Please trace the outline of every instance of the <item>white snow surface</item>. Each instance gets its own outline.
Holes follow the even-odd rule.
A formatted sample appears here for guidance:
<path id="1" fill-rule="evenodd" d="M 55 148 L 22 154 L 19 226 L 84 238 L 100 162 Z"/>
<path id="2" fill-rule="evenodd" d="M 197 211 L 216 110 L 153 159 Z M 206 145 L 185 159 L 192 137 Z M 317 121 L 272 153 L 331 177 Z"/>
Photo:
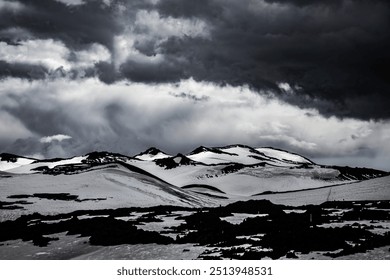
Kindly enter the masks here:
<path id="1" fill-rule="evenodd" d="M 188 155 L 187 157 L 195 161 L 207 164 L 238 163 L 247 165 L 251 165 L 265 162 L 271 165 L 287 167 L 291 167 L 299 165 L 303 163 L 307 164 L 311 164 L 313 163 L 301 156 L 284 151 L 271 148 L 262 148 L 254 149 L 244 146 L 238 145 L 236 146 L 231 146 L 218 148 L 214 148 L 211 150 L 207 150 L 194 154 Z"/>
<path id="2" fill-rule="evenodd" d="M 303 157 L 299 155 L 294 154 L 284 151 L 271 148 L 257 148 L 256 150 L 262 153 L 268 157 L 275 158 L 280 160 L 293 162 L 300 163 L 305 163 L 310 164 L 311 162 Z"/>
<path id="3" fill-rule="evenodd" d="M 64 233 L 59 233 L 46 236 L 48 237 L 59 238 L 59 240 L 54 240 L 49 243 L 47 247 L 42 247 L 34 246 L 31 242 L 27 242 L 20 240 L 10 240 L 0 246 L 0 259 L 7 260 L 59 260 L 68 259 L 91 260 L 159 260 L 196 259 L 207 247 L 190 244 L 171 244 L 167 245 L 153 244 L 145 244 L 106 246 L 90 245 L 88 241 L 90 237 L 86 237 L 71 235 Z"/>
<path id="4" fill-rule="evenodd" d="M 371 200 L 390 199 L 389 191 L 390 177 L 377 178 L 351 184 L 338 179 L 339 171 L 335 169 L 319 166 L 298 155 L 269 148 L 259 148 L 257 153 L 249 147 L 237 145 L 222 148 L 218 148 L 222 153 L 206 150 L 188 157 L 194 160 L 206 163 L 214 157 L 215 161 L 224 161 L 224 164 L 214 165 L 197 164 L 181 165 L 170 169 L 160 166 L 150 157 L 144 160 L 136 159 L 129 159 L 125 162 L 152 174 L 160 179 L 134 172 L 119 164 L 104 165 L 71 175 L 46 175 L 30 170 L 39 167 L 53 168 L 60 165 L 80 164 L 87 156 L 76 157 L 52 162 L 31 163 L 32 159 L 19 158 L 16 163 L 18 166 L 10 168 L 9 162 L 0 162 L 2 168 L 6 168 L 7 176 L 0 177 L 0 201 L 16 201 L 7 197 L 11 195 L 42 193 L 66 193 L 79 196 L 79 200 L 100 198 L 105 200 L 69 201 L 42 199 L 31 197 L 23 199 L 34 204 L 21 205 L 25 210 L 0 210 L 0 219 L 6 219 L 23 214 L 35 212 L 48 213 L 56 213 L 69 212 L 82 209 L 95 209 L 139 206 L 143 207 L 161 205 L 196 206 L 208 206 L 224 204 L 237 200 L 258 199 L 268 199 L 276 203 L 291 205 L 318 204 L 328 200 Z M 268 162 L 280 162 L 278 166 L 269 164 L 241 167 L 232 171 L 236 165 L 228 164 L 233 158 L 235 162 L 249 164 L 253 160 L 264 160 Z M 308 168 L 301 167 L 301 163 L 311 163 Z M 180 189 L 188 185 L 197 185 L 190 189 Z M 229 199 L 219 199 L 212 196 L 222 196 Z M 167 155 L 158 152 L 157 157 Z M 252 155 L 261 156 L 256 159 Z M 265 195 L 264 192 L 274 193 Z M 264 154 L 263 159 L 260 153 Z"/>
<path id="5" fill-rule="evenodd" d="M 212 151 L 205 151 L 195 154 L 187 156 L 190 159 L 195 161 L 207 164 L 214 164 L 229 163 L 233 162 L 238 163 L 249 165 L 254 164 L 261 162 L 260 160 L 248 156 L 252 155 L 248 149 L 241 148 L 237 148 L 235 149 L 229 149 L 232 151 L 223 151 L 227 153 L 216 153 Z"/>
<path id="6" fill-rule="evenodd" d="M 160 222 L 153 222 L 143 223 L 136 225 L 137 228 L 142 229 L 146 231 L 154 231 L 158 232 L 163 235 L 166 235 L 163 232 L 171 228 L 176 227 L 182 224 L 184 224 L 184 220 L 177 220 L 175 219 L 179 216 L 177 215 L 156 215 L 156 218 L 164 221 Z M 169 233 L 168 236 L 172 236 Z M 175 237 L 178 234 L 174 234 Z"/>
<path id="7" fill-rule="evenodd" d="M 0 171 L 7 171 L 23 166 L 28 165 L 35 161 L 34 159 L 23 158 L 19 157 L 20 158 L 17 158 L 16 162 L 6 161 L 0 161 Z"/>
<path id="8" fill-rule="evenodd" d="M 261 217 L 265 217 L 269 215 L 267 214 L 257 214 L 239 213 L 232 213 L 232 216 L 223 217 L 219 218 L 224 221 L 226 221 L 232 224 L 241 224 L 245 219 L 250 218 Z"/>
<path id="9" fill-rule="evenodd" d="M 170 169 L 166 169 L 152 162 L 130 160 L 128 163 L 136 166 L 174 185 L 181 187 L 193 184 L 200 184 L 213 186 L 226 193 L 238 197 L 255 195 L 267 191 L 279 192 L 315 188 L 342 183 L 344 182 L 335 178 L 339 175 L 339 171 L 331 168 L 325 168 L 314 165 L 312 169 L 266 166 L 246 167 L 234 173 L 227 173 L 223 171 L 224 165 L 211 166 L 199 165 L 184 165 Z"/>
<path id="10" fill-rule="evenodd" d="M 53 162 L 46 161 L 42 161 L 37 163 L 32 163 L 33 161 L 30 162 L 26 164 L 15 167 L 16 168 L 8 169 L 7 172 L 8 172 L 16 174 L 24 174 L 35 173 L 36 171 L 32 170 L 39 167 L 43 167 L 45 166 L 51 169 L 57 166 L 63 165 L 76 164 L 80 164 L 83 160 L 87 158 L 87 156 L 80 156 L 78 157 L 74 157 L 69 159 L 65 159 Z"/>
<path id="11" fill-rule="evenodd" d="M 167 154 L 160 152 L 155 155 L 151 154 L 145 154 L 136 156 L 134 157 L 140 160 L 148 161 L 152 161 L 158 159 L 167 158 L 172 156 Z"/>
<path id="12" fill-rule="evenodd" d="M 390 200 L 390 176 L 372 179 L 360 182 L 350 183 L 334 186 L 317 189 L 306 190 L 294 192 L 275 194 L 254 196 L 253 199 L 267 199 L 274 203 L 279 204 L 297 206 L 311 204 L 320 204 L 329 201 L 341 201 L 378 200 Z"/>
<path id="13" fill-rule="evenodd" d="M 0 201 L 13 202 L 20 200 L 31 202 L 34 204 L 20 205 L 25 209 L 17 210 L 12 210 L 2 209 L 0 212 L 0 221 L 5 220 L 14 219 L 24 214 L 30 214 L 36 212 L 46 215 L 49 214 L 68 213 L 76 210 L 87 209 L 101 209 L 127 207 L 144 207 L 162 205 L 191 206 L 212 206 L 218 204 L 216 200 L 209 198 L 187 191 L 146 175 L 133 172 L 121 166 L 101 169 L 97 168 L 85 173 L 69 175 L 59 175 L 55 176 L 40 174 L 32 174 L 16 175 L 0 178 Z M 79 196 L 79 200 L 103 198 L 106 200 L 69 201 L 44 199 L 34 197 L 19 199 L 10 199 L 9 196 L 16 195 L 32 195 L 35 193 L 66 193 Z"/>

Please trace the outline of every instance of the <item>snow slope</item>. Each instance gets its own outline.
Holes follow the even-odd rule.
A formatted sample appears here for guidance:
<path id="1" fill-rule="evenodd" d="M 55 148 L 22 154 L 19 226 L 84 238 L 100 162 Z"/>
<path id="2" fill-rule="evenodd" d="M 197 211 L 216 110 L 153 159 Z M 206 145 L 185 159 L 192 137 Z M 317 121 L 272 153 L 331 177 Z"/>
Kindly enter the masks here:
<path id="1" fill-rule="evenodd" d="M 290 162 L 298 163 L 313 164 L 311 161 L 299 155 L 284 151 L 272 148 L 258 148 L 255 150 L 263 154 L 268 157 L 276 159 L 283 161 Z"/>
<path id="2" fill-rule="evenodd" d="M 8 154 L 1 154 L 0 157 L 0 171 L 7 171 L 21 166 L 28 165 L 35 161 L 35 159 L 30 158 L 20 157 Z"/>
<path id="3" fill-rule="evenodd" d="M 314 166 L 310 169 L 302 168 L 266 166 L 250 166 L 220 165 L 209 166 L 204 164 L 192 165 L 181 165 L 171 169 L 167 169 L 156 164 L 152 161 L 140 161 L 130 160 L 129 163 L 149 172 L 166 181 L 177 186 L 182 187 L 193 184 L 206 185 L 210 185 L 227 194 L 235 196 L 248 196 L 268 191 L 277 192 L 313 188 L 344 183 L 336 177 L 340 174 L 336 169 Z"/>
<path id="4" fill-rule="evenodd" d="M 156 148 L 152 147 L 147 150 L 146 151 L 135 156 L 133 157 L 140 160 L 152 161 L 156 159 L 160 159 L 164 158 L 171 157 L 171 155 L 169 155 Z"/>
<path id="5" fill-rule="evenodd" d="M 231 146 L 212 148 L 207 148 L 202 146 L 196 149 L 187 156 L 192 160 L 206 164 L 240 163 L 238 164 L 250 165 L 262 163 L 266 163 L 271 165 L 287 167 L 296 166 L 302 164 L 313 164 L 312 162 L 298 155 L 270 148 L 262 148 L 256 149 L 243 145 L 231 145 Z"/>
<path id="6" fill-rule="evenodd" d="M 20 174 L 37 173 L 55 175 L 74 174 L 77 178 L 84 175 L 78 174 L 108 163 L 114 163 L 121 164 L 126 163 L 136 167 L 172 185 L 185 188 L 186 192 L 198 195 L 201 193 L 210 197 L 225 197 L 235 199 L 266 193 L 284 192 L 318 188 L 327 186 L 343 184 L 347 181 L 354 182 L 384 175 L 378 171 L 366 169 L 356 169 L 345 167 L 330 167 L 317 165 L 309 160 L 299 155 L 272 148 L 259 148 L 255 149 L 244 145 L 232 145 L 224 147 L 209 148 L 201 146 L 188 155 L 179 154 L 175 156 L 171 156 L 155 148 L 151 148 L 139 154 L 132 158 L 124 155 L 105 152 L 94 152 L 84 156 L 67 159 L 58 159 L 29 162 L 20 162 L 20 166 L 11 168 L 7 160 L 7 173 Z M 72 177 L 63 178 L 68 181 L 77 180 Z M 13 159 L 16 163 L 22 159 Z M 133 176 L 128 176 L 130 182 Z"/>
<path id="7" fill-rule="evenodd" d="M 253 196 L 253 199 L 266 199 L 277 204 L 292 205 L 294 206 L 310 204 L 320 204 L 327 201 L 349 201 L 372 200 L 390 200 L 390 176 L 384 176 L 386 177 L 377 178 L 364 181 L 333 186 L 323 188 L 276 194 L 262 195 Z"/>
<path id="8" fill-rule="evenodd" d="M 56 161 L 44 161 L 46 160 L 38 161 L 34 161 L 27 164 L 16 167 L 17 168 L 8 169 L 7 172 L 18 174 L 21 174 L 36 173 L 37 171 L 33 169 L 45 167 L 52 169 L 56 167 L 57 166 L 64 165 L 79 164 L 88 157 L 86 156 L 81 156 L 79 157 L 75 157 L 68 159 L 64 159 Z"/>
<path id="9" fill-rule="evenodd" d="M 255 164 L 261 162 L 261 160 L 250 157 L 256 153 L 251 152 L 249 147 L 237 146 L 238 147 L 226 148 L 212 148 L 200 147 L 194 150 L 190 155 L 186 156 L 192 160 L 206 164 L 213 164 L 230 163 L 234 162 L 237 163 L 250 165 L 251 164 Z"/>
<path id="10" fill-rule="evenodd" d="M 371 178 L 381 175 L 374 170 L 365 169 L 359 170 L 347 167 L 343 168 L 322 166 L 315 164 L 308 159 L 296 154 L 272 148 L 259 148 L 255 149 L 244 145 L 231 145 L 224 147 L 210 148 L 202 146 L 196 149 L 186 156 L 180 154 L 180 161 L 178 156 L 159 160 L 137 161 L 129 159 L 129 163 L 139 167 L 176 186 L 185 187 L 189 185 L 197 185 L 195 191 L 209 194 L 214 192 L 208 186 L 215 188 L 221 193 L 235 197 L 244 197 L 266 192 L 281 192 L 315 188 L 333 185 L 343 184 L 347 181 L 354 182 Z M 206 186 L 202 191 L 202 185 Z"/>
<path id="11" fill-rule="evenodd" d="M 0 212 L 0 220 L 13 219 L 23 214 L 30 214 L 36 212 L 43 214 L 49 214 L 66 213 L 83 209 L 99 209 L 129 207 L 144 207 L 162 205 L 191 206 L 197 206 L 214 205 L 218 203 L 213 199 L 202 196 L 182 189 L 169 184 L 151 176 L 132 171 L 122 165 L 111 165 L 104 167 L 95 168 L 87 172 L 70 175 L 64 175 L 62 174 L 55 176 L 43 174 L 36 174 L 14 175 L 12 177 L 0 178 L 0 201 L 13 202 L 23 200 L 33 204 L 20 204 L 24 209 L 16 209 L 11 210 L 3 209 Z M 67 201 L 61 200 L 56 200 L 33 197 L 12 199 L 8 196 L 19 195 L 32 195 L 38 193 L 47 193 L 54 194 L 65 193 L 78 196 L 79 201 L 71 200 Z"/>

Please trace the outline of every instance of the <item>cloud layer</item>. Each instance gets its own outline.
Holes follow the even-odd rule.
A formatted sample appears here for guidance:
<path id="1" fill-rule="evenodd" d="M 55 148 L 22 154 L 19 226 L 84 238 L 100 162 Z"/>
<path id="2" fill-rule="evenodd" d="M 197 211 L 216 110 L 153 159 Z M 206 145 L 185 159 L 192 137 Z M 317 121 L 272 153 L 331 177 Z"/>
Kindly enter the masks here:
<path id="1" fill-rule="evenodd" d="M 12 152 L 23 152 L 30 155 L 42 154 L 40 157 L 67 156 L 86 153 L 92 150 L 107 150 L 129 154 L 134 154 L 151 146 L 157 146 L 172 153 L 188 152 L 198 145 L 220 146 L 235 143 L 240 143 L 256 146 L 274 146 L 301 153 L 314 158 L 363 157 L 379 168 L 378 158 L 389 153 L 388 143 L 390 139 L 390 122 L 379 122 L 349 119 L 327 118 L 321 116 L 317 110 L 300 108 L 275 99 L 272 92 L 259 93 L 247 87 L 221 86 L 207 82 L 197 82 L 191 79 L 172 84 L 149 85 L 142 83 L 134 83 L 124 82 L 108 85 L 96 79 L 70 80 L 66 78 L 52 80 L 29 82 L 25 80 L 12 78 L 1 81 L 1 87 L 9 89 L 0 92 L 2 103 L 0 109 L 3 113 L 1 123 L 11 122 L 13 137 L 9 137 L 7 149 Z M 15 143 L 12 139 L 16 137 L 20 138 Z"/>
<path id="2" fill-rule="evenodd" d="M 279 93 L 278 98 L 304 108 L 315 108 L 326 116 L 353 117 L 363 119 L 388 119 L 390 115 L 388 108 L 390 87 L 389 64 L 390 31 L 389 26 L 390 10 L 388 1 L 344 0 L 335 1 L 271 0 L 214 0 L 188 1 L 172 0 L 150 1 L 107 1 L 91 0 L 80 1 L 28 0 L 10 1 L 2 0 L 0 7 L 0 31 L 2 63 L 9 71 L 2 70 L 2 76 L 26 76 L 29 71 L 34 79 L 44 67 L 48 71 L 59 63 L 65 67 L 70 65 L 80 51 L 88 54 L 93 47 L 96 54 L 106 53 L 101 60 L 93 60 L 89 56 L 83 66 L 93 68 L 82 75 L 98 75 L 100 79 L 108 83 L 124 79 L 141 82 L 174 82 L 192 77 L 196 80 L 204 80 L 222 84 L 248 85 L 258 89 L 272 89 Z M 287 96 L 276 85 L 284 82 L 296 87 L 293 93 Z M 52 61 L 48 58 L 39 63 L 31 63 L 32 58 L 38 59 L 43 51 L 58 57 Z M 21 52 L 23 56 L 16 58 L 11 53 Z M 30 58 L 23 60 L 24 53 L 33 54 Z M 42 45 L 41 50 L 33 49 Z"/>
<path id="3" fill-rule="evenodd" d="M 0 0 L 0 150 L 45 156 L 66 156 L 98 149 L 115 149 L 120 152 L 131 153 L 153 145 L 172 151 L 185 151 L 199 145 L 219 145 L 237 142 L 263 146 L 270 145 L 290 149 L 323 160 L 359 162 L 389 168 L 383 159 L 390 154 L 386 145 L 389 136 L 390 72 L 390 4 L 384 0 L 342 0 L 322 1 L 294 0 L 203 0 L 193 1 L 171 0 L 16 0 Z M 64 134 L 72 138 L 42 143 L 41 138 Z"/>

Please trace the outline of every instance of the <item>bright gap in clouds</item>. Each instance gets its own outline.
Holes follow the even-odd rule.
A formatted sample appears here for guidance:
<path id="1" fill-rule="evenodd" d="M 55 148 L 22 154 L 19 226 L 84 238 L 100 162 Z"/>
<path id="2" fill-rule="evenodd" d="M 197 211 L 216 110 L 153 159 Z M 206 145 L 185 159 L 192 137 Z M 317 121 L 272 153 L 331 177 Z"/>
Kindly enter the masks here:
<path id="1" fill-rule="evenodd" d="M 0 122 L 15 118 L 16 122 L 10 124 L 10 131 L 28 131 L 29 137 L 13 142 L 1 136 L 0 143 L 6 141 L 9 146 L 1 148 L 17 153 L 21 151 L 30 154 L 40 153 L 47 157 L 55 157 L 59 149 L 62 156 L 80 155 L 95 150 L 105 150 L 132 155 L 152 146 L 159 147 L 171 153 L 181 152 L 186 153 L 199 145 L 216 146 L 238 143 L 246 144 L 257 147 L 264 146 L 272 146 L 289 150 L 320 161 L 331 158 L 341 159 L 345 158 L 356 159 L 345 163 L 353 166 L 355 162 L 363 165 L 390 170 L 390 166 L 377 158 L 390 155 L 389 141 L 390 123 L 350 119 L 326 118 L 313 109 L 302 109 L 277 100 L 272 92 L 256 92 L 245 86 L 220 86 L 212 83 L 200 82 L 189 79 L 173 84 L 151 84 L 120 82 L 108 85 L 96 79 L 69 80 L 65 78 L 53 80 L 29 81 L 13 78 L 8 78 L 0 82 L 1 111 L 8 114 L 0 114 Z M 52 145 L 44 151 L 36 142 Z"/>
<path id="2" fill-rule="evenodd" d="M 59 134 L 57 135 L 42 137 L 40 140 L 41 143 L 50 143 L 54 141 L 56 141 L 60 142 L 64 140 L 71 139 L 72 137 L 67 135 Z"/>
<path id="3" fill-rule="evenodd" d="M 92 44 L 91 43 L 87 49 L 79 51 L 72 51 L 67 48 L 64 43 L 50 39 L 44 40 L 31 40 L 19 41 L 17 46 L 4 42 L 0 42 L 0 56 L 1 60 L 11 63 L 19 63 L 33 65 L 41 65 L 51 70 L 55 70 L 62 67 L 65 70 L 78 69 L 82 69 L 94 66 L 98 62 L 111 62 L 111 55 L 107 48 L 97 43 Z M 72 60 L 68 59 L 72 56 Z"/>

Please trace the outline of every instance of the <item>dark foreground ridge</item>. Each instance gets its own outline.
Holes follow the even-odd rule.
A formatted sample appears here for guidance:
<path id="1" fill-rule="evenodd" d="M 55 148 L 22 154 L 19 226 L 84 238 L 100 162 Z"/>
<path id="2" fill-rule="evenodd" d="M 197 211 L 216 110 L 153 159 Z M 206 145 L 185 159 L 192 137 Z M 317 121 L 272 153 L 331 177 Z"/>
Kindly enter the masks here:
<path id="1" fill-rule="evenodd" d="M 0 245 L 5 245 L 12 240 L 22 240 L 43 247 L 48 246 L 59 238 L 51 236 L 60 233 L 70 235 L 88 237 L 90 246 L 98 245 L 105 246 L 125 244 L 194 244 L 209 247 L 198 257 L 205 259 L 231 258 L 236 259 L 261 259 L 266 257 L 277 259 L 282 257 L 293 258 L 300 254 L 308 254 L 312 252 L 322 252 L 323 256 L 336 257 L 352 254 L 390 245 L 390 229 L 385 226 L 390 220 L 390 201 L 329 202 L 316 206 L 311 205 L 296 207 L 276 205 L 266 200 L 239 201 L 222 207 L 197 209 L 172 206 L 162 206 L 146 208 L 129 208 L 98 210 L 84 210 L 50 216 L 45 216 L 37 213 L 21 217 L 14 221 L 0 222 Z M 163 223 L 166 218 L 173 218 L 180 223 L 175 226 L 165 226 L 163 230 L 149 231 L 139 228 L 150 223 L 157 224 Z M 62 198 L 68 198 L 64 193 Z"/>

